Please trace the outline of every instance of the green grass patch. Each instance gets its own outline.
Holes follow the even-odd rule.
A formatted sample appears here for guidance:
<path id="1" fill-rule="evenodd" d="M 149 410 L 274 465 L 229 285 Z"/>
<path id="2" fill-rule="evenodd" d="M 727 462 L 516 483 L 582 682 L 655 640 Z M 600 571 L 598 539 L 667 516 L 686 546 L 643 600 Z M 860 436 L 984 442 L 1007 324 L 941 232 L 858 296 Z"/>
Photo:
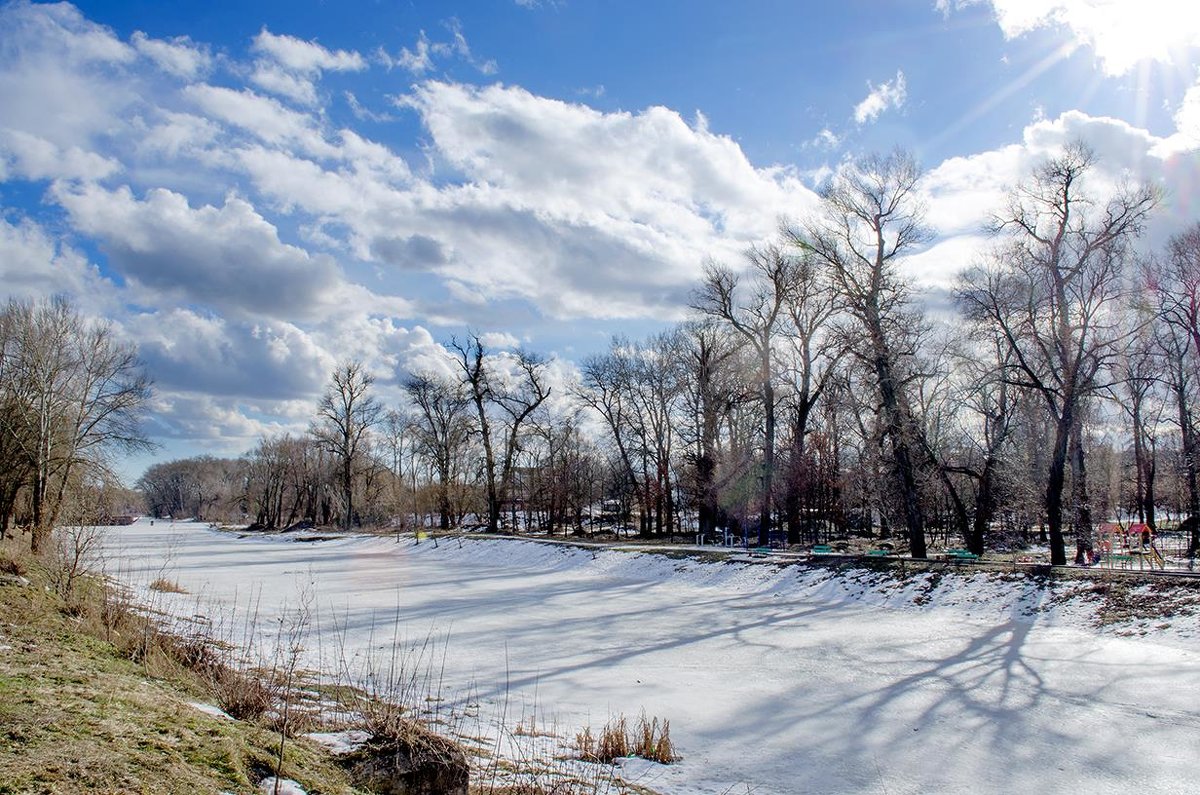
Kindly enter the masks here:
<path id="1" fill-rule="evenodd" d="M 0 557 L 17 563 L 31 583 L 0 581 L 0 772 L 0 795 L 76 793 L 253 793 L 259 780 L 274 773 L 280 735 L 256 723 L 212 717 L 190 706 L 191 702 L 215 703 L 202 678 L 161 654 L 133 654 L 132 631 L 107 617 L 100 584 L 92 580 L 75 592 L 69 603 L 53 593 L 42 564 L 0 544 Z M 301 739 L 288 740 L 281 775 L 299 781 L 311 793 L 356 793 L 347 776 L 326 751 Z"/>

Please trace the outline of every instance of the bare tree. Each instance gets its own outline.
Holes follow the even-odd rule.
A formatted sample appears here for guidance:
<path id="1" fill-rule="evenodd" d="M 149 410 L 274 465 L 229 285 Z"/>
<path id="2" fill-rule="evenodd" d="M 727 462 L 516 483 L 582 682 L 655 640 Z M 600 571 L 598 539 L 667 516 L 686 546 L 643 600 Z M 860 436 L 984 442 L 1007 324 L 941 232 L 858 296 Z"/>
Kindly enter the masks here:
<path id="1" fill-rule="evenodd" d="M 1156 527 L 1156 490 L 1158 430 L 1165 406 L 1162 397 L 1162 357 L 1151 325 L 1135 314 L 1131 319 L 1137 329 L 1127 337 L 1116 366 L 1117 386 L 1117 401 L 1128 420 L 1134 460 L 1134 510 L 1140 522 Z"/>
<path id="2" fill-rule="evenodd" d="M 1141 233 L 1145 219 L 1158 200 L 1158 193 L 1149 185 L 1120 187 L 1103 199 L 1092 195 L 1086 190 L 1086 177 L 1096 163 L 1093 153 L 1079 142 L 1037 167 L 1030 179 L 1011 190 L 1007 207 L 995 218 L 994 231 L 1003 238 L 988 262 L 966 271 L 958 294 L 961 306 L 973 322 L 994 325 L 1013 354 L 1008 381 L 1040 396 L 1054 423 L 1054 438 L 1044 499 L 1053 565 L 1066 563 L 1063 528 L 1063 497 L 1067 464 L 1072 465 L 1072 511 L 1076 526 L 1077 559 L 1091 550 L 1091 513 L 1087 490 L 1082 419 L 1088 400 L 1108 386 L 1101 373 L 1117 353 L 1122 334 L 1118 311 L 1127 289 L 1124 278 L 1132 240 Z"/>
<path id="3" fill-rule="evenodd" d="M 490 356 L 479 336 L 474 334 L 465 343 L 455 339 L 451 343 L 464 385 L 469 392 L 477 414 L 477 431 L 484 451 L 484 475 L 487 498 L 487 525 L 490 532 L 498 531 L 502 506 L 507 500 L 513 476 L 513 468 L 521 446 L 525 422 L 550 394 L 545 375 L 546 361 L 535 354 L 521 350 L 508 355 Z M 493 422 L 493 412 L 502 434 L 499 444 L 502 457 L 497 461 Z"/>
<path id="4" fill-rule="evenodd" d="M 318 404 L 317 420 L 313 428 L 314 436 L 324 448 L 336 457 L 339 467 L 339 483 L 343 506 L 342 523 L 343 529 L 350 529 L 355 521 L 354 504 L 355 474 L 365 448 L 368 431 L 382 420 L 383 406 L 368 392 L 375 379 L 365 371 L 361 362 L 354 360 L 339 365 L 331 374 L 331 383 Z"/>
<path id="5" fill-rule="evenodd" d="M 1200 438 L 1195 411 L 1195 393 L 1200 375 L 1200 221 L 1190 228 L 1170 239 L 1165 258 L 1147 260 L 1143 269 L 1143 280 L 1153 301 L 1152 309 L 1156 317 L 1165 324 L 1154 336 L 1162 356 L 1164 379 L 1173 398 L 1176 420 L 1180 428 L 1184 476 L 1187 488 L 1190 535 L 1189 556 L 1200 555 L 1200 490 L 1197 471 L 1200 466 Z"/>
<path id="6" fill-rule="evenodd" d="M 745 387 L 740 356 L 745 349 L 739 338 L 719 321 L 708 319 L 704 321 L 686 323 L 677 331 L 680 342 L 680 359 L 684 363 L 683 396 L 685 415 L 681 428 L 690 443 L 689 459 L 694 472 L 693 493 L 696 504 L 698 531 L 706 535 L 715 532 L 720 512 L 719 484 L 717 475 L 721 452 L 721 428 L 733 406 L 741 401 Z"/>
<path id="7" fill-rule="evenodd" d="M 920 466 L 924 457 L 922 431 L 905 388 L 913 372 L 914 330 L 921 328 L 920 320 L 908 302 L 908 287 L 899 270 L 901 258 L 929 239 L 930 233 L 924 223 L 924 208 L 915 195 L 921 171 L 911 156 L 898 151 L 888 156 L 874 155 L 840 169 L 822 193 L 822 212 L 791 230 L 792 241 L 806 249 L 826 267 L 843 310 L 853 321 L 850 349 L 872 375 L 880 403 L 883 435 L 889 443 L 912 556 L 926 557 L 925 522 L 920 491 Z"/>
<path id="8" fill-rule="evenodd" d="M 2 444 L 17 455 L 16 472 L 23 472 L 30 491 L 32 550 L 38 552 L 56 522 L 72 477 L 81 466 L 104 471 L 110 453 L 149 448 L 140 426 L 150 393 L 150 383 L 131 345 L 121 342 L 110 324 L 84 320 L 65 298 L 57 297 L 35 305 L 11 300 L 5 311 L 4 381 L 0 432 L 5 438 Z"/>
<path id="9" fill-rule="evenodd" d="M 457 475 L 459 460 L 473 430 L 469 412 L 472 401 L 460 384 L 428 374 L 414 374 L 405 381 L 404 387 L 417 408 L 415 430 L 422 455 L 429 460 L 437 477 L 437 498 L 441 529 L 447 529 L 451 526 L 452 512 L 451 489 Z"/>
<path id="10" fill-rule="evenodd" d="M 582 364 L 582 384 L 576 395 L 583 403 L 598 413 L 604 420 L 615 448 L 623 495 L 628 495 L 630 489 L 636 492 L 642 511 L 642 528 L 645 533 L 650 503 L 644 480 L 639 477 L 634 464 L 639 436 L 636 425 L 641 421 L 631 394 L 634 365 L 631 353 L 633 346 L 627 339 L 614 338 L 607 354 L 589 356 Z"/>
<path id="11" fill-rule="evenodd" d="M 817 259 L 806 252 L 796 263 L 792 289 L 785 306 L 789 321 L 782 335 L 785 343 L 782 369 L 789 389 L 785 401 L 789 414 L 789 446 L 787 454 L 783 501 L 789 543 L 800 543 L 802 501 L 809 492 L 813 475 L 807 444 L 814 409 L 825 393 L 846 350 L 845 345 L 833 334 L 832 322 L 837 312 L 837 294 Z"/>
<path id="12" fill-rule="evenodd" d="M 769 543 L 772 518 L 776 436 L 776 411 L 774 351 L 777 333 L 787 318 L 787 308 L 795 291 L 798 261 L 776 244 L 750 248 L 746 253 L 751 275 L 751 283 L 739 291 L 739 276 L 728 268 L 714 263 L 707 264 L 704 282 L 694 297 L 692 306 L 701 313 L 720 320 L 734 330 L 758 356 L 758 376 L 764 413 L 762 453 L 763 457 L 758 543 L 764 547 Z"/>

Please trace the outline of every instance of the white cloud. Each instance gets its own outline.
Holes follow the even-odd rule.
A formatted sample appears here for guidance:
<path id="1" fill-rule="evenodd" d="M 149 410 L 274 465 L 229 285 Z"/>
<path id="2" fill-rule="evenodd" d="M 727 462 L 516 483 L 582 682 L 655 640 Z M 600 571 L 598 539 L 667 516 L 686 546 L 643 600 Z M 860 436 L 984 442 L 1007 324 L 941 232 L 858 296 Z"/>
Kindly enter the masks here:
<path id="1" fill-rule="evenodd" d="M 67 4 L 48 5 L 19 2 L 0 6 L 0 127 L 56 146 L 62 152 L 94 153 L 101 138 L 118 137 L 127 130 L 128 119 L 136 113 L 141 99 L 129 78 L 128 68 L 137 61 L 137 51 L 119 40 L 109 29 L 84 19 L 77 9 Z"/>
<path id="2" fill-rule="evenodd" d="M 86 311 L 96 314 L 105 314 L 114 307 L 115 285 L 101 276 L 97 268 L 89 263 L 83 255 L 57 241 L 42 227 L 30 219 L 23 219 L 14 224 L 0 216 L 0 281 L 3 285 L 3 296 L 32 300 L 55 294 L 67 294 Z"/>
<path id="3" fill-rule="evenodd" d="M 342 282 L 339 269 L 330 257 L 311 254 L 279 240 L 276 229 L 243 200 L 229 196 L 222 207 L 205 206 L 193 209 L 184 196 L 162 189 L 151 190 L 143 201 L 135 198 L 126 186 L 111 192 L 93 184 L 70 188 L 61 185 L 53 191 L 56 199 L 66 209 L 75 228 L 101 241 L 113 265 L 135 285 L 154 295 L 159 303 L 192 303 L 239 315 L 285 318 L 311 317 L 331 300 Z"/>
<path id="4" fill-rule="evenodd" d="M 1065 29 L 1075 44 L 1089 46 L 1109 75 L 1123 75 L 1142 60 L 1173 61 L 1186 49 L 1200 47 L 1200 5 L 1180 0 L 937 0 L 937 7 L 947 14 L 955 9 L 986 2 L 992 7 L 997 23 L 1007 38 L 1016 38 L 1039 28 L 1056 27 Z"/>
<path id="5" fill-rule="evenodd" d="M 1186 93 L 1174 115 L 1174 120 L 1181 140 L 1180 145 L 1189 148 L 1200 148 L 1200 82 L 1196 82 Z"/>
<path id="6" fill-rule="evenodd" d="M 856 122 L 861 125 L 874 121 L 880 114 L 887 110 L 901 108 L 906 100 L 906 83 L 904 73 L 898 70 L 895 79 L 891 81 L 886 81 L 875 87 L 868 81 L 869 94 L 855 106 L 853 115 Z"/>
<path id="7" fill-rule="evenodd" d="M 825 149 L 834 149 L 838 147 L 841 142 L 841 138 L 829 128 L 823 128 L 811 139 L 803 144 L 807 147 L 815 147 Z"/>
<path id="8" fill-rule="evenodd" d="M 480 341 L 486 346 L 491 348 L 514 349 L 520 347 L 520 342 L 516 336 L 506 332 L 487 332 L 480 335 Z"/>
<path id="9" fill-rule="evenodd" d="M 340 50 L 332 51 L 313 41 L 307 41 L 286 35 L 276 35 L 263 28 L 253 41 L 253 49 L 268 56 L 285 68 L 295 72 L 313 74 L 323 71 L 360 71 L 367 68 L 367 64 L 362 55 L 354 51 Z"/>
<path id="10" fill-rule="evenodd" d="M 231 320 L 220 316 L 184 308 L 172 308 L 133 316 L 126 324 L 138 341 L 140 354 L 160 385 L 169 390 L 199 392 L 215 395 L 278 400 L 319 391 L 325 376 L 336 360 L 309 333 L 286 321 Z"/>
<path id="11" fill-rule="evenodd" d="M 51 141 L 23 131 L 0 128 L 0 178 L 6 172 L 25 179 L 37 180 L 48 179 L 73 179 L 100 180 L 117 172 L 122 168 L 118 161 L 93 152 L 85 151 L 78 146 L 62 147 Z"/>
<path id="12" fill-rule="evenodd" d="M 934 245 L 909 261 L 911 271 L 922 283 L 938 287 L 948 286 L 958 271 L 970 264 L 989 242 L 983 230 L 986 221 L 1003 207 L 1007 189 L 1026 178 L 1036 163 L 1060 152 L 1070 141 L 1083 141 L 1096 152 L 1098 164 L 1088 176 L 1088 188 L 1102 194 L 1123 183 L 1145 180 L 1162 188 L 1165 199 L 1150 219 L 1142 245 L 1147 251 L 1159 250 L 1169 236 L 1200 218 L 1200 164 L 1193 151 L 1179 146 L 1178 138 L 1158 138 L 1119 119 L 1096 117 L 1074 110 L 1056 118 L 1036 121 L 1025 128 L 1020 142 L 967 157 L 951 158 L 931 169 L 922 185 L 922 192 L 939 236 Z"/>
<path id="13" fill-rule="evenodd" d="M 136 31 L 131 38 L 133 45 L 140 53 L 154 62 L 164 71 L 186 80 L 194 79 L 205 72 L 211 66 L 212 58 L 206 48 L 195 46 L 187 36 L 176 37 L 170 40 L 154 39 L 140 31 Z"/>
<path id="14" fill-rule="evenodd" d="M 385 65 L 389 70 L 396 67 L 402 68 L 416 76 L 422 76 L 436 68 L 437 59 L 455 57 L 472 66 L 484 75 L 495 75 L 498 71 L 498 66 L 494 60 L 476 58 L 468 43 L 459 20 L 453 17 L 443 23 L 450 35 L 449 41 L 432 41 L 424 29 L 419 31 L 418 38 L 412 49 L 404 46 L 394 58 L 383 47 L 376 50 L 376 59 Z"/>
<path id="15" fill-rule="evenodd" d="M 308 114 L 287 108 L 273 98 L 264 97 L 249 90 L 236 90 L 224 87 L 203 84 L 187 86 L 183 95 L 194 102 L 198 108 L 218 120 L 251 133 L 266 143 L 282 146 L 295 146 L 302 152 L 322 157 L 335 157 L 338 150 L 325 140 L 318 126 L 319 122 Z"/>
<path id="16" fill-rule="evenodd" d="M 395 60 L 395 64 L 416 75 L 420 75 L 432 69 L 434 64 L 431 55 L 431 44 L 424 30 L 421 30 L 413 51 L 404 46 Z M 446 45 L 437 45 L 447 51 Z"/>
<path id="17" fill-rule="evenodd" d="M 272 34 L 264 27 L 253 41 L 252 49 L 265 56 L 256 61 L 250 80 L 260 88 L 304 105 L 315 105 L 318 100 L 315 82 L 324 71 L 352 72 L 367 69 L 366 59 L 358 52 L 342 50 L 332 51 L 312 41 L 307 41 L 290 36 Z"/>

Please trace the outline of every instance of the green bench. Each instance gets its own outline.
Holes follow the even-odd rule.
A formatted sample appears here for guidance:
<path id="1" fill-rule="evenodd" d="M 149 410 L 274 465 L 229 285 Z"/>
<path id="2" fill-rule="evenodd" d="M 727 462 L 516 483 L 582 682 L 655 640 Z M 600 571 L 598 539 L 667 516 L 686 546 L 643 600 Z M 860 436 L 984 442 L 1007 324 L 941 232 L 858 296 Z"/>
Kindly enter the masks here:
<path id="1" fill-rule="evenodd" d="M 958 561 L 977 561 L 980 556 L 965 549 L 947 549 L 943 554 L 948 559 Z"/>
<path id="2" fill-rule="evenodd" d="M 812 546 L 811 553 L 815 555 L 829 555 L 834 553 L 832 546 L 825 544 L 820 544 Z"/>
<path id="3" fill-rule="evenodd" d="M 869 550 L 866 554 L 871 557 L 884 557 L 888 556 L 892 554 L 892 550 L 882 549 L 872 549 L 874 550 Z"/>

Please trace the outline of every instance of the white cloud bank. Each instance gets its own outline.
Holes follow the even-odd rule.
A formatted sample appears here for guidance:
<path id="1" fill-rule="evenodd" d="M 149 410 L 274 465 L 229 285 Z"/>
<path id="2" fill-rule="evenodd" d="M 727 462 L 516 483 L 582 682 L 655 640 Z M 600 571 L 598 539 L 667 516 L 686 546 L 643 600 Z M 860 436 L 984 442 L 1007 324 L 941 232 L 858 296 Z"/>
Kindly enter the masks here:
<path id="1" fill-rule="evenodd" d="M 1184 49 L 1200 47 L 1200 5 L 1186 0 L 937 0 L 936 6 L 945 13 L 967 6 L 986 3 L 992 7 L 997 23 L 1007 38 L 1015 38 L 1040 28 L 1059 27 L 1068 32 L 1076 44 L 1090 47 L 1109 75 L 1125 75 L 1144 59 L 1171 63 Z"/>
<path id="2" fill-rule="evenodd" d="M 322 72 L 368 69 L 359 54 L 262 30 L 245 60 L 211 58 L 205 44 L 184 39 L 119 38 L 69 6 L 0 5 L 0 180 L 43 191 L 50 222 L 11 210 L 0 218 L 0 280 L 7 294 L 25 296 L 63 291 L 115 320 L 142 347 L 160 382 L 163 434 L 246 433 L 296 424 L 335 360 L 361 356 L 389 390 L 407 368 L 438 361 L 433 330 L 487 329 L 498 346 L 527 336 L 511 318 L 668 320 L 681 315 L 707 255 L 738 264 L 743 246 L 772 235 L 779 215 L 800 216 L 817 201 L 795 168 L 752 164 L 736 141 L 663 106 L 615 113 L 537 95 L 518 86 L 423 80 L 395 100 L 396 114 L 414 114 L 423 131 L 417 157 L 409 141 L 391 145 L 330 121 L 332 98 L 317 90 Z M 944 285 L 978 250 L 980 222 L 1036 159 L 1076 136 L 1095 146 L 1110 177 L 1143 176 L 1163 184 L 1168 199 L 1151 232 L 1160 238 L 1172 225 L 1200 217 L 1195 138 L 1200 121 L 1200 94 L 1194 88 L 1175 115 L 1179 131 L 1162 139 L 1120 121 L 1072 113 L 1031 125 L 1010 146 L 932 165 L 925 188 L 939 242 L 909 264 L 910 273 L 925 284 Z M 905 103 L 905 76 L 899 71 L 855 109 L 863 124 Z M 296 79 L 294 89 L 262 83 L 267 66 Z M 97 248 L 108 256 L 104 274 L 80 252 Z"/>

